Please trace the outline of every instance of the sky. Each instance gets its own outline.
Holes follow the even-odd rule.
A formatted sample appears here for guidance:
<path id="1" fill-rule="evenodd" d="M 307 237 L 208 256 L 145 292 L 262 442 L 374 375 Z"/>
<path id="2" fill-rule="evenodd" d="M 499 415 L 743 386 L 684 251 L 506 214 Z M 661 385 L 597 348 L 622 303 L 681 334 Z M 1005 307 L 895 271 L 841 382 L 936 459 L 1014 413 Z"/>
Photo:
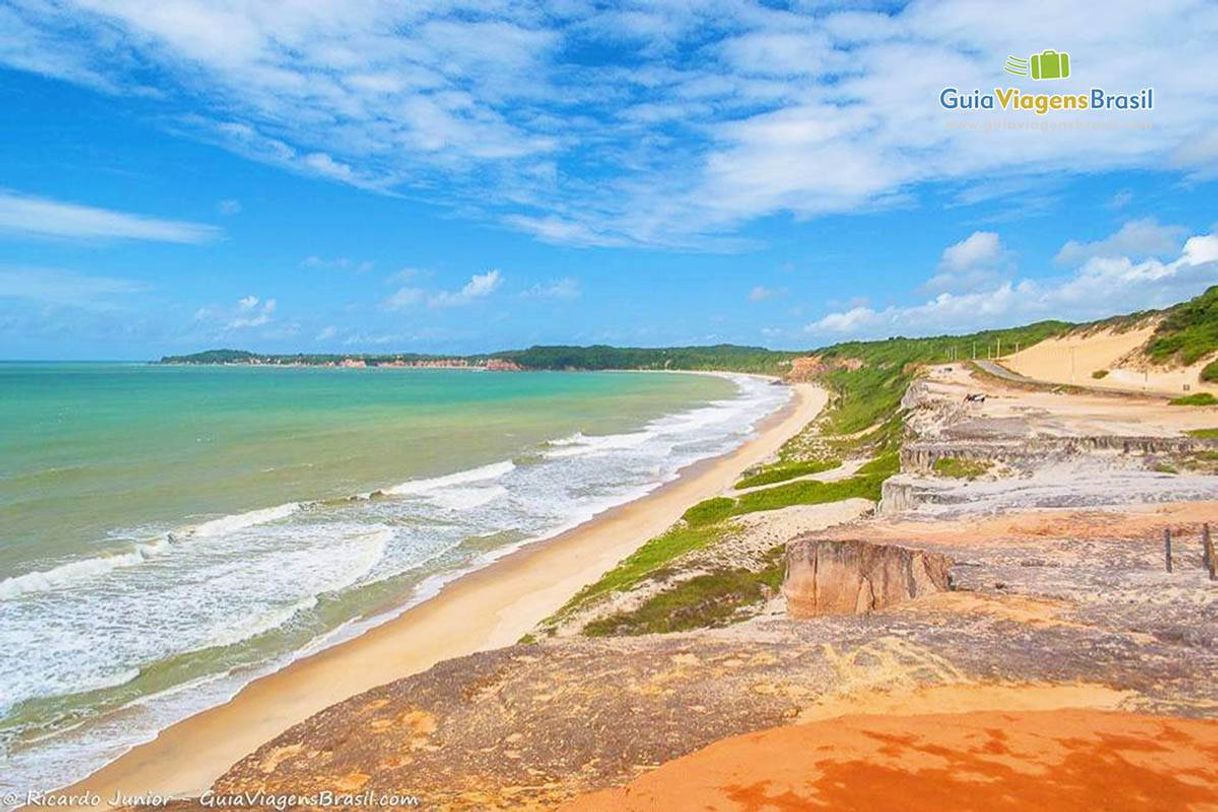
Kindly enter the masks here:
<path id="1" fill-rule="evenodd" d="M 1179 1 L 1052 4 L 948 0 L 907 3 L 600 2 L 296 0 L 0 0 L 0 359 L 145 359 L 220 346 L 270 352 L 478 352 L 548 343 L 650 346 L 720 342 L 806 350 L 846 339 L 955 332 L 1056 318 L 1079 321 L 1174 303 L 1218 283 L 1218 3 Z M 1153 108 L 1057 111 L 944 108 L 943 89 L 1062 94 L 1131 94 L 1153 88 Z M 1070 53 L 1070 77 L 1045 81 L 1003 72 L 1009 56 L 1025 59 L 1048 49 Z"/>

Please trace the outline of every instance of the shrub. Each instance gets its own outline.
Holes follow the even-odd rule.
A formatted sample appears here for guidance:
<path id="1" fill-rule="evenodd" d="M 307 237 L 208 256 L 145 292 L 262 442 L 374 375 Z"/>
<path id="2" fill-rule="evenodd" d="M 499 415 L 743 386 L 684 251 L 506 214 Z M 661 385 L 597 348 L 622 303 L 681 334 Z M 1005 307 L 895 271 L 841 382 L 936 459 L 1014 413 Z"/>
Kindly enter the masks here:
<path id="1" fill-rule="evenodd" d="M 721 625 L 729 621 L 740 608 L 760 602 L 764 597 L 761 574 L 744 569 L 732 569 L 696 576 L 652 597 L 635 610 L 611 615 L 588 623 L 582 632 L 587 636 L 630 635 L 672 632 Z"/>
<path id="2" fill-rule="evenodd" d="M 1185 406 L 1210 406 L 1218 404 L 1218 398 L 1207 392 L 1203 392 L 1180 397 L 1173 399 L 1169 401 L 1170 405 Z"/>
<path id="3" fill-rule="evenodd" d="M 725 537 L 736 529 L 732 523 L 705 527 L 674 526 L 664 533 L 653 538 L 607 573 L 598 581 L 585 587 L 557 613 L 555 617 L 561 617 L 591 599 L 603 594 L 629 589 L 646 577 L 654 574 L 671 561 L 687 552 L 709 546 Z"/>
<path id="4" fill-rule="evenodd" d="M 742 489 L 784 481 L 802 476 L 819 473 L 839 467 L 842 463 L 837 460 L 814 460 L 797 462 L 782 462 L 761 468 L 757 472 L 743 478 L 736 484 L 736 488 Z"/>
<path id="5" fill-rule="evenodd" d="M 966 479 L 973 479 L 986 473 L 992 465 L 985 461 L 964 459 L 951 457 L 944 457 L 935 461 L 931 469 L 941 476 Z"/>
<path id="6" fill-rule="evenodd" d="M 726 497 L 715 497 L 703 501 L 691 507 L 684 513 L 682 518 L 692 527 L 705 526 L 722 520 L 733 514 L 734 500 Z"/>

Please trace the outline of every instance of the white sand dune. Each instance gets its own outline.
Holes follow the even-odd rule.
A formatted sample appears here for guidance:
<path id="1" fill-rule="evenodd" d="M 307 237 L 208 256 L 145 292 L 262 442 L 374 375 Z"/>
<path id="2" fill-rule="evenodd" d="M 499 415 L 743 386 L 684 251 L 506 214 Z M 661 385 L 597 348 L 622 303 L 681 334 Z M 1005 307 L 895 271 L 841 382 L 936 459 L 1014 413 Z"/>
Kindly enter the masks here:
<path id="1" fill-rule="evenodd" d="M 1200 370 L 1212 359 L 1206 358 L 1190 366 L 1152 365 L 1138 352 L 1150 339 L 1157 324 L 1156 320 L 1150 320 L 1137 327 L 1125 330 L 1104 329 L 1087 331 L 1074 331 L 1062 337 L 1049 339 L 1001 359 L 1001 363 L 1013 371 L 1038 380 L 1116 390 L 1178 395 L 1187 392 L 1205 391 L 1218 392 L 1218 385 L 1204 383 L 1199 380 Z M 1105 369 L 1108 374 L 1095 379 L 1092 374 Z"/>

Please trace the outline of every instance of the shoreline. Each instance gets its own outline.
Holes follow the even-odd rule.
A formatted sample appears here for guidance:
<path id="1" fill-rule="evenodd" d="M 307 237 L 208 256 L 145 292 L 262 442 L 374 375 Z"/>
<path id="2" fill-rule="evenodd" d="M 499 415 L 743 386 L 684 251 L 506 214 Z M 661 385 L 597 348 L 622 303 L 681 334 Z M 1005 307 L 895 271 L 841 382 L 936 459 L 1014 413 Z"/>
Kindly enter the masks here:
<path id="1" fill-rule="evenodd" d="M 795 384 L 792 401 L 758 425 L 755 436 L 730 453 L 682 468 L 677 478 L 645 496 L 615 508 L 553 538 L 529 544 L 484 567 L 449 581 L 438 593 L 360 635 L 289 664 L 282 669 L 250 682 L 228 701 L 173 724 L 79 782 L 54 793 L 61 796 L 95 793 L 105 801 L 117 794 L 198 795 L 233 764 L 285 730 L 326 707 L 377 686 L 425 670 L 438 662 L 478 651 L 510 646 L 587 584 L 592 583 L 631 552 L 675 522 L 690 505 L 730 489 L 742 471 L 770 456 L 824 408 L 828 394 L 811 384 Z"/>

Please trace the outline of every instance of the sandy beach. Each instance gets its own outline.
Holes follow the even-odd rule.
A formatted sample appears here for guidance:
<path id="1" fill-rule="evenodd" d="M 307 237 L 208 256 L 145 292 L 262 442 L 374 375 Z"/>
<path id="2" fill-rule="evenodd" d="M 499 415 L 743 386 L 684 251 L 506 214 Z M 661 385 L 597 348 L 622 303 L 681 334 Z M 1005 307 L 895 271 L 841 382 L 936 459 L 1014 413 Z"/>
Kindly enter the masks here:
<path id="1" fill-rule="evenodd" d="M 606 513 L 562 535 L 526 547 L 482 569 L 455 580 L 434 597 L 361 636 L 304 659 L 248 685 L 230 701 L 175 724 L 71 788 L 64 793 L 96 792 L 104 801 L 118 792 L 181 796 L 200 793 L 229 766 L 287 728 L 334 703 L 384 683 L 424 670 L 443 660 L 511 644 L 648 539 L 670 526 L 690 505 L 730 489 L 742 471 L 770 456 L 822 410 L 828 397 L 820 387 L 798 383 L 791 403 L 760 426 L 755 437 L 728 455 L 688 467 L 674 481 L 643 498 Z"/>

